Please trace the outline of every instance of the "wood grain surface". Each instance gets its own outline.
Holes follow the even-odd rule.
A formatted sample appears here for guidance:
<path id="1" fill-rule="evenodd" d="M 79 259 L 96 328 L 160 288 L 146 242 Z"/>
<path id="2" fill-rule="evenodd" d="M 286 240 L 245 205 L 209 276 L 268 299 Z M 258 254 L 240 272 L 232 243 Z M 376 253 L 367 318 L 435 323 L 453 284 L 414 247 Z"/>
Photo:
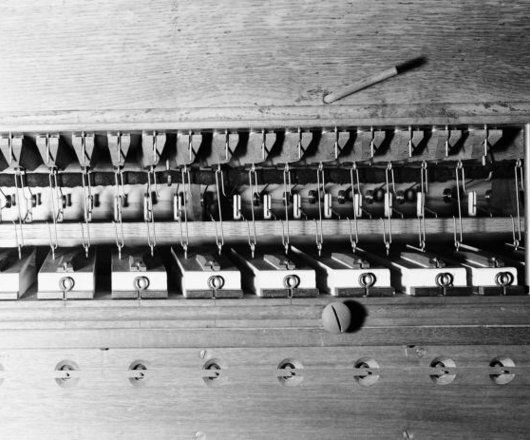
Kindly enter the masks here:
<path id="1" fill-rule="evenodd" d="M 124 123 L 130 117 L 151 126 L 167 109 L 174 124 L 181 118 L 191 125 L 208 119 L 212 123 L 240 118 L 249 123 L 282 123 L 283 119 L 343 121 L 353 113 L 367 121 L 401 114 L 403 118 L 432 118 L 439 121 L 459 121 L 459 115 L 522 119 L 529 114 L 530 25 L 527 19 L 530 1 L 520 0 L 515 2 L 468 0 L 441 3 L 435 0 L 396 2 L 391 0 L 338 2 L 332 6 L 325 2 L 276 0 L 268 2 L 253 0 L 188 2 L 163 0 L 133 1 L 120 0 L 83 2 L 8 0 L 0 4 L 0 114 L 0 126 L 11 129 L 30 118 L 40 123 L 56 120 L 58 111 L 84 111 L 88 113 L 66 113 L 67 125 L 82 127 L 82 117 L 89 115 L 91 124 L 106 119 L 106 110 L 117 112 Z M 428 64 L 328 106 L 321 103 L 324 94 L 358 79 L 418 55 L 427 56 Z M 34 117 L 44 111 L 42 119 Z"/>
<path id="2" fill-rule="evenodd" d="M 516 346 L 495 347 L 487 346 L 425 346 L 402 347 L 383 346 L 378 347 L 239 349 L 153 349 L 140 351 L 133 349 L 88 349 L 14 350 L 2 356 L 3 380 L 0 389 L 4 403 L 0 408 L 2 438 L 47 439 L 144 439 L 148 438 L 171 439 L 373 439 L 526 439 L 528 431 L 530 353 L 527 349 Z M 494 385 L 489 376 L 489 361 L 500 355 L 516 359 L 515 379 L 507 385 Z M 451 358 L 456 364 L 454 381 L 447 385 L 436 385 L 430 378 L 430 362 L 441 356 Z M 377 361 L 379 378 L 371 387 L 362 386 L 354 378 L 354 363 L 367 358 Z M 276 368 L 283 359 L 291 359 L 304 367 L 296 373 L 302 380 L 298 386 L 282 386 L 276 376 Z M 202 379 L 202 367 L 209 359 L 216 359 L 224 365 L 217 383 L 208 387 Z M 54 377 L 62 376 L 53 369 L 62 361 L 74 362 L 79 369 L 67 386 L 59 386 Z M 139 360 L 147 367 L 140 381 L 130 380 L 129 366 Z"/>
<path id="3" fill-rule="evenodd" d="M 513 232 L 510 217 L 466 217 L 461 220 L 467 238 L 482 233 L 505 234 Z M 45 246 L 50 244 L 48 229 L 44 222 L 24 223 L 19 227 L 17 222 L 17 231 L 22 230 L 23 242 L 24 246 Z M 191 246 L 215 243 L 216 225 L 213 221 L 190 221 L 187 226 Z M 155 232 L 158 245 L 178 245 L 182 237 L 179 222 L 157 221 L 155 225 Z M 83 241 L 80 222 L 56 223 L 60 246 L 80 246 Z M 103 244 L 114 243 L 116 239 L 116 229 L 112 222 L 96 222 L 90 224 L 90 244 Z M 145 245 L 148 236 L 146 222 L 123 222 L 123 236 L 127 246 Z M 262 243 L 276 241 L 279 245 L 282 235 L 282 223 L 276 220 L 256 220 L 256 234 Z M 325 240 L 335 241 L 339 238 L 349 243 L 350 225 L 349 220 L 322 220 L 322 226 Z M 228 243 L 248 243 L 248 227 L 245 221 L 223 221 L 223 235 Z M 454 233 L 454 225 L 453 218 L 430 218 L 425 220 L 425 230 L 428 235 L 447 238 Z M 290 237 L 308 241 L 314 239 L 317 229 L 316 221 L 289 220 Z M 383 240 L 383 222 L 378 219 L 360 219 L 358 223 L 358 233 L 361 238 L 367 238 L 372 241 Z M 418 230 L 418 220 L 412 218 L 406 219 L 391 219 L 392 236 L 410 238 L 417 236 Z M 16 236 L 14 223 L 0 223 L 0 247 L 16 247 L 21 241 L 19 231 Z M 389 227 L 387 222 L 385 229 Z"/>

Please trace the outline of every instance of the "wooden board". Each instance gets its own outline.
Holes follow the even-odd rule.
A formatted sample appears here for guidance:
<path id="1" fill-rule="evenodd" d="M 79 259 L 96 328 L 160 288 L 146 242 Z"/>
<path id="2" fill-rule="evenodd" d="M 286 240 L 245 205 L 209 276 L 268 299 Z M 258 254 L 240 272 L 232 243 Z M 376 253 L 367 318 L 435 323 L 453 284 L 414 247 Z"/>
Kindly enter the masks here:
<path id="1" fill-rule="evenodd" d="M 7 0 L 0 5 L 0 82 L 0 130 L 86 129 L 103 128 L 157 128 L 235 125 L 333 124 L 359 121 L 367 124 L 432 122 L 443 123 L 470 121 L 491 123 L 530 120 L 530 37 L 530 25 L 527 19 L 528 0 L 509 2 L 472 0 L 444 3 L 435 0 L 403 2 L 358 0 L 333 4 L 316 0 L 304 1 L 275 0 L 269 3 L 256 0 L 186 2 L 163 0 L 135 1 L 122 0 L 82 2 Z M 357 79 L 418 55 L 427 56 L 426 65 L 328 106 L 321 103 L 324 94 Z"/>
<path id="2" fill-rule="evenodd" d="M 23 231 L 24 246 L 42 246 L 49 245 L 49 235 L 46 226 L 41 222 L 19 224 L 9 223 L 0 224 L 0 247 L 14 247 L 18 245 L 15 229 Z M 462 219 L 463 230 L 468 238 L 481 233 L 503 234 L 512 233 L 512 223 L 509 217 L 467 217 Z M 216 235 L 216 224 L 212 221 L 190 221 L 187 226 L 191 246 L 207 243 L 214 244 Z M 181 239 L 181 230 L 178 222 L 157 221 L 155 225 L 156 239 L 157 245 L 178 245 Z M 57 223 L 57 231 L 59 238 L 59 246 L 80 246 L 83 241 L 80 222 Z M 348 220 L 322 220 L 324 240 L 336 241 L 338 238 L 349 244 L 350 224 Z M 123 222 L 123 234 L 126 246 L 147 245 L 147 227 L 145 222 Z M 95 222 L 90 224 L 90 244 L 108 244 L 116 241 L 116 230 L 113 223 L 105 222 Z M 280 221 L 268 220 L 255 221 L 256 227 L 256 234 L 261 243 L 275 241 L 279 243 L 282 236 L 282 225 Z M 248 227 L 245 221 L 223 221 L 223 235 L 228 243 L 248 243 Z M 425 233 L 439 238 L 452 236 L 454 229 L 453 218 L 429 218 L 425 220 Z M 393 237 L 405 237 L 417 241 L 418 220 L 413 218 L 406 219 L 392 219 L 391 224 Z M 313 241 L 316 233 L 316 221 L 289 220 L 290 237 Z M 362 219 L 358 221 L 358 233 L 360 237 L 374 241 L 383 239 L 383 221 Z M 384 228 L 389 228 L 388 220 Z"/>
<path id="3" fill-rule="evenodd" d="M 254 298 L 221 301 L 187 300 L 117 301 L 101 298 L 94 301 L 36 301 L 30 297 L 24 301 L 0 303 L 0 392 L 5 403 L 0 409 L 2 438 L 50 439 L 141 439 L 152 436 L 161 439 L 252 439 L 289 438 L 322 439 L 439 438 L 441 433 L 452 438 L 524 439 L 530 426 L 525 415 L 530 409 L 530 358 L 528 334 L 529 298 L 415 298 L 361 299 L 357 303 L 366 308 L 367 316 L 360 329 L 348 334 L 332 335 L 321 329 L 319 315 L 331 298 L 288 300 L 261 300 Z M 497 357 L 508 357 L 514 361 L 515 380 L 504 386 L 492 382 L 490 362 Z M 431 363 L 440 356 L 454 360 L 454 382 L 442 386 L 433 383 Z M 364 387 L 354 379 L 354 364 L 368 359 L 377 361 L 379 378 L 372 386 Z M 296 372 L 301 381 L 294 386 L 283 386 L 278 379 L 277 365 L 287 359 L 304 368 Z M 220 378 L 209 387 L 203 379 L 205 363 L 215 359 L 222 367 Z M 57 382 L 56 366 L 66 361 L 76 367 L 70 380 Z M 147 366 L 138 382 L 129 368 L 138 361 Z"/>

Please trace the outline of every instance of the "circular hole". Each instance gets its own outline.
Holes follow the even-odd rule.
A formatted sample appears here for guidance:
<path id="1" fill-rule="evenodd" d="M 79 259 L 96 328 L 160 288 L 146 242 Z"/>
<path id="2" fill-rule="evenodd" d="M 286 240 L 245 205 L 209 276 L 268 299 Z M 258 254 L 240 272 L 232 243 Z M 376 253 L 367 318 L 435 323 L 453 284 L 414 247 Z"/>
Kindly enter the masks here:
<path id="1" fill-rule="evenodd" d="M 515 377 L 515 373 L 511 372 L 511 367 L 515 367 L 515 364 L 513 360 L 507 357 L 497 357 L 490 362 L 489 366 L 496 369 L 495 373 L 490 374 L 490 377 L 493 382 L 499 385 L 505 385 L 513 381 Z"/>
<path id="2" fill-rule="evenodd" d="M 69 372 L 79 370 L 78 366 L 74 361 L 65 360 L 60 362 L 56 365 L 55 370 L 61 372 L 55 379 L 56 383 L 60 386 L 64 388 L 73 387 L 79 382 L 80 378 L 79 377 L 75 377 Z"/>
<path id="3" fill-rule="evenodd" d="M 203 366 L 203 370 L 209 372 L 203 376 L 203 381 L 209 386 L 213 386 L 218 384 L 222 382 L 223 377 L 221 371 L 223 369 L 227 367 L 218 359 L 209 359 Z"/>
<path id="4" fill-rule="evenodd" d="M 445 357 L 437 357 L 431 362 L 430 367 L 437 370 L 436 372 L 430 375 L 431 380 L 438 385 L 446 385 L 452 383 L 456 377 L 456 373 L 451 372 L 449 369 L 453 369 L 456 368 L 456 363 L 452 359 Z"/>
<path id="5" fill-rule="evenodd" d="M 279 364 L 277 368 L 278 372 L 278 379 L 281 384 L 285 386 L 296 386 L 300 384 L 303 380 L 302 369 L 303 371 L 303 366 L 301 362 L 291 359 L 283 359 Z"/>
<path id="6" fill-rule="evenodd" d="M 379 366 L 377 362 L 373 359 L 369 358 L 361 358 L 354 364 L 355 372 L 355 381 L 363 386 L 372 386 L 379 380 L 379 376 L 378 372 Z"/>
<path id="7" fill-rule="evenodd" d="M 146 378 L 145 371 L 147 371 L 147 363 L 140 360 L 138 360 L 131 363 L 128 370 L 135 372 L 129 378 L 130 383 L 135 386 L 139 386 L 143 384 Z"/>

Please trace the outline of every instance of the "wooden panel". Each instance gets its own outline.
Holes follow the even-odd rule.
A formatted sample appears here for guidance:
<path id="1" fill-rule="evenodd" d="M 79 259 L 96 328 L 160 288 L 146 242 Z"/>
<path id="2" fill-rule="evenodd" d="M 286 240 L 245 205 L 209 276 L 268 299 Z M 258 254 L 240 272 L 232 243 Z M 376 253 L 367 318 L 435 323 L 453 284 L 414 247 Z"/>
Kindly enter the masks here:
<path id="1" fill-rule="evenodd" d="M 0 408 L 2 438 L 49 439 L 145 439 L 260 439 L 283 438 L 323 439 L 395 439 L 406 438 L 437 439 L 441 438 L 524 439 L 528 433 L 529 383 L 530 354 L 527 347 L 515 346 L 496 347 L 486 346 L 425 346 L 420 347 L 380 347 L 236 349 L 124 349 L 14 350 L 2 353 L 3 382 L 0 387 L 4 404 Z M 515 358 L 515 379 L 507 385 L 496 385 L 490 379 L 489 361 L 500 355 Z M 436 386 L 430 378 L 429 364 L 438 356 L 450 357 L 456 363 L 454 383 Z M 379 380 L 368 388 L 354 381 L 353 363 L 367 357 L 376 360 L 379 366 Z M 275 376 L 277 366 L 284 358 L 299 361 L 304 368 L 296 374 L 304 378 L 298 386 L 282 386 Z M 74 361 L 79 368 L 78 382 L 66 387 L 59 386 L 54 379 L 54 367 L 63 360 Z M 225 368 L 217 386 L 207 386 L 201 378 L 203 363 L 212 358 L 220 360 Z M 128 367 L 140 359 L 147 367 L 142 381 L 128 381 Z"/>
<path id="2" fill-rule="evenodd" d="M 463 228 L 467 237 L 482 233 L 508 233 L 512 231 L 511 219 L 507 217 L 471 217 L 462 219 Z M 206 242 L 214 243 L 216 224 L 211 221 L 194 221 L 188 223 L 188 231 L 192 245 Z M 42 231 L 47 229 L 42 222 L 22 224 L 24 245 L 28 246 L 49 245 L 49 236 Z M 57 223 L 59 246 L 76 246 L 82 243 L 80 224 L 76 222 Z M 177 244 L 182 237 L 178 222 L 168 222 L 156 221 L 157 245 Z M 126 245 L 145 245 L 147 238 L 147 225 L 143 222 L 123 222 L 123 232 Z M 113 243 L 116 238 L 116 231 L 113 223 L 92 223 L 90 229 L 91 244 L 103 244 Z M 430 218 L 425 220 L 425 232 L 439 237 L 452 235 L 454 231 L 453 218 Z M 223 221 L 223 234 L 227 242 L 238 241 L 248 244 L 247 228 L 246 223 L 239 221 Z M 347 220 L 322 220 L 322 226 L 325 233 L 324 239 L 335 239 L 340 236 L 349 241 L 350 225 Z M 256 222 L 257 237 L 267 241 L 274 237 L 279 241 L 282 234 L 282 224 L 278 221 L 265 220 Z M 418 219 L 391 219 L 392 234 L 410 237 L 417 235 L 418 227 Z M 383 223 L 377 220 L 360 219 L 358 223 L 358 232 L 361 237 L 382 239 Z M 314 237 L 316 232 L 316 222 L 301 220 L 290 220 L 289 225 L 291 237 Z M 17 246 L 14 224 L 0 224 L 0 246 L 9 247 Z"/>
<path id="3" fill-rule="evenodd" d="M 469 0 L 441 3 L 435 0 L 416 0 L 408 2 L 358 0 L 333 4 L 316 0 L 304 1 L 275 0 L 271 2 L 253 0 L 188 2 L 163 0 L 135 1 L 123 0 L 71 1 L 47 0 L 36 3 L 29 0 L 6 0 L 0 6 L 0 83 L 0 101 L 4 128 L 16 128 L 12 112 L 32 113 L 71 110 L 89 111 L 91 125 L 106 118 L 106 110 L 127 110 L 117 114 L 125 124 L 129 118 L 151 124 L 165 112 L 152 114 L 144 109 L 178 109 L 168 117 L 174 122 L 182 118 L 189 122 L 245 119 L 259 123 L 269 120 L 282 124 L 285 119 L 342 120 L 352 116 L 351 105 L 359 119 L 394 117 L 416 118 L 427 117 L 458 121 L 459 115 L 522 119 L 529 114 L 530 24 L 527 19 L 529 1 Z M 429 59 L 426 65 L 345 99 L 339 105 L 324 106 L 321 99 L 325 93 L 361 77 L 417 55 L 424 55 Z M 67 124 L 82 126 L 83 117 L 75 113 L 66 113 Z M 48 113 L 39 121 L 56 120 L 56 113 Z M 404 110 L 400 110 L 403 104 L 412 104 Z"/>
<path id="4" fill-rule="evenodd" d="M 335 299 L 325 295 L 312 299 L 260 299 L 249 295 L 239 300 L 186 300 L 179 296 L 164 300 L 110 300 L 108 296 L 99 294 L 93 301 L 36 301 L 33 295 L 21 301 L 0 303 L 1 332 L 0 349 L 28 348 L 125 347 L 286 347 L 373 345 L 446 344 L 530 344 L 529 321 L 530 297 L 462 297 L 416 298 L 399 295 L 394 298 L 363 298 L 348 302 L 352 310 L 353 320 L 352 332 L 336 335 L 323 331 L 320 318 L 324 306 Z"/>

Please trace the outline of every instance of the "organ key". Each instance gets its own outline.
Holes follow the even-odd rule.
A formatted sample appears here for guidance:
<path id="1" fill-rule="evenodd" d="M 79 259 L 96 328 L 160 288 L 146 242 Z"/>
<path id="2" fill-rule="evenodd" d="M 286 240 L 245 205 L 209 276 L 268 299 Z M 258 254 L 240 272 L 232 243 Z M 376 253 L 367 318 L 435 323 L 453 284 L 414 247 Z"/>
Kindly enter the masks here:
<path id="1" fill-rule="evenodd" d="M 180 283 L 181 291 L 184 297 L 189 298 L 239 298 L 243 296 L 241 285 L 241 276 L 239 271 L 229 259 L 225 255 L 221 254 L 207 253 L 203 251 L 195 253 L 191 253 L 187 256 L 172 249 L 172 255 L 177 265 L 181 276 Z"/>
<path id="2" fill-rule="evenodd" d="M 309 297 L 318 295 L 315 271 L 296 254 L 291 252 L 287 256 L 280 252 L 266 251 L 260 249 L 253 258 L 247 250 L 232 250 L 232 254 L 240 264 L 244 273 L 243 277 L 247 284 L 247 288 L 258 296 L 267 298 L 282 297 Z"/>
<path id="3" fill-rule="evenodd" d="M 2 249 L 0 252 L 0 300 L 16 300 L 23 296 L 31 286 L 35 280 L 37 267 L 36 266 L 36 254 L 35 249 L 22 249 L 20 255 L 17 249 Z"/>
<path id="4" fill-rule="evenodd" d="M 389 269 L 373 263 L 364 255 L 362 250 L 357 247 L 355 253 L 324 250 L 320 257 L 309 250 L 292 247 L 293 251 L 298 254 L 315 269 L 317 278 L 317 285 L 320 291 L 336 296 L 344 297 L 371 296 L 390 296 L 394 294 L 394 290 L 391 284 Z"/>
<path id="5" fill-rule="evenodd" d="M 91 249 L 87 257 L 83 250 L 79 248 L 58 247 L 54 252 L 50 251 L 47 256 L 38 274 L 38 290 L 37 295 L 38 299 L 89 299 L 93 298 L 95 293 L 96 263 L 96 258 L 95 249 Z"/>

